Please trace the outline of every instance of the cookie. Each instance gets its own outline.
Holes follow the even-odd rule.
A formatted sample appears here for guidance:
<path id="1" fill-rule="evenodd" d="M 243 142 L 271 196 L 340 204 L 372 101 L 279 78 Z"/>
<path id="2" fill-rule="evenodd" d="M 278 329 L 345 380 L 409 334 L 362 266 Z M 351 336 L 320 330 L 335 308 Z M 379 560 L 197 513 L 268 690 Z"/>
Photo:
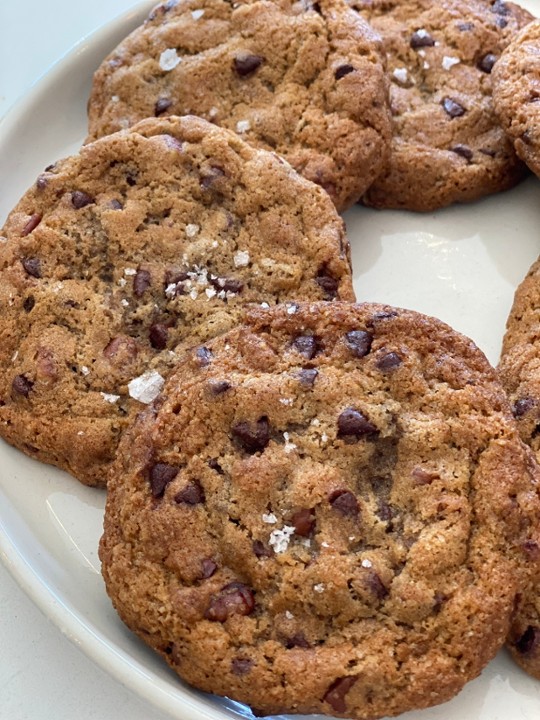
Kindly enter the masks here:
<path id="1" fill-rule="evenodd" d="M 100 554 L 107 590 L 123 621 L 162 656 L 180 676 L 198 688 L 251 704 L 258 713 L 318 713 L 372 719 L 444 702 L 477 674 L 504 642 L 517 593 L 530 569 L 526 548 L 540 537 L 538 493 L 531 476 L 537 470 L 520 440 L 497 375 L 474 344 L 434 318 L 386 306 L 324 302 L 250 311 L 243 325 L 208 344 L 208 363 L 202 368 L 193 351 L 182 358 L 155 405 L 142 414 L 122 442 L 111 473 Z"/>
<path id="2" fill-rule="evenodd" d="M 154 8 L 147 20 L 113 51 L 96 72 L 89 102 L 89 132 L 92 139 L 128 126 L 145 117 L 194 114 L 237 132 L 252 145 L 280 153 L 300 174 L 324 187 L 341 211 L 357 200 L 386 166 L 391 134 L 387 90 L 379 36 L 341 0 L 321 0 L 314 2 L 243 0 L 233 3 L 222 0 L 190 0 L 178 3 L 173 0 Z"/>
<path id="3" fill-rule="evenodd" d="M 532 449 L 540 463 L 540 347 L 538 331 L 540 316 L 540 260 L 536 260 L 516 292 L 513 306 L 508 321 L 498 370 L 503 386 L 507 392 L 521 437 Z M 509 647 L 515 659 L 527 672 L 540 679 L 540 578 L 523 595 L 509 638 Z M 537 546 L 531 546 L 530 553 L 540 554 Z"/>
<path id="4" fill-rule="evenodd" d="M 361 13 L 383 37 L 391 83 L 390 94 L 394 126 L 392 153 L 388 171 L 375 181 L 364 197 L 365 204 L 378 208 L 400 208 L 418 211 L 429 211 L 458 202 L 468 202 L 489 194 L 510 188 L 524 176 L 526 169 L 515 155 L 512 144 L 500 127 L 493 108 L 491 71 L 493 65 L 517 30 L 531 19 L 531 15 L 514 4 L 476 0 L 414 1 L 392 0 L 352 0 L 351 5 Z"/>
<path id="5" fill-rule="evenodd" d="M 518 34 L 508 46 L 495 66 L 493 73 L 493 96 L 495 109 L 504 129 L 513 141 L 517 154 L 529 167 L 534 172 L 540 176 L 540 112 L 537 107 L 540 96 L 540 21 L 534 21 Z"/>
<path id="6" fill-rule="evenodd" d="M 206 364 L 204 341 L 235 326 L 241 307 L 248 303 L 275 303 L 295 299 L 354 299 L 344 226 L 326 192 L 303 178 L 277 156 L 252 148 L 236 135 L 198 118 L 170 118 L 145 120 L 132 129 L 86 145 L 79 154 L 46 169 L 8 217 L 0 246 L 0 436 L 30 455 L 68 470 L 85 484 L 102 485 L 122 431 L 135 414 L 156 396 L 176 358 L 176 345 L 199 346 L 199 362 Z"/>

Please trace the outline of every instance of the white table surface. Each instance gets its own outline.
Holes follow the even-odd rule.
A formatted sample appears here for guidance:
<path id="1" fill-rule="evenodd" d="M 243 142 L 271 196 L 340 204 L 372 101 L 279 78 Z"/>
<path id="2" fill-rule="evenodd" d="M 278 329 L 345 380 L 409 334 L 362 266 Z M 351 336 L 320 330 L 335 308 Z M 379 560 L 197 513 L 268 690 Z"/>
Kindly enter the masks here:
<path id="1" fill-rule="evenodd" d="M 164 720 L 169 717 L 155 710 L 108 676 L 65 638 L 60 632 L 33 604 L 19 588 L 4 567 L 0 564 L 0 720 L 145 720 Z M 27 0 L 23 3 L 0 0 L 0 27 L 2 31 L 0 46 L 0 117 L 7 113 L 11 107 L 54 62 L 60 58 L 81 38 L 138 3 L 133 0 L 92 0 L 86 3 L 76 3 L 71 0 Z"/>

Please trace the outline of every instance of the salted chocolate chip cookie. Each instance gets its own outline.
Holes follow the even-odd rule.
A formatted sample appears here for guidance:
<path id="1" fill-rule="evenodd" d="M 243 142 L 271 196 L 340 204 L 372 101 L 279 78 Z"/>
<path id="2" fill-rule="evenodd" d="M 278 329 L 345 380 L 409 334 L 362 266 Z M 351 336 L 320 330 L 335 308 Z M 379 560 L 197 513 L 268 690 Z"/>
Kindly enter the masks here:
<path id="1" fill-rule="evenodd" d="M 513 141 L 516 152 L 536 174 L 540 176 L 540 112 L 539 108 L 540 92 L 540 21 L 535 21 L 529 25 L 514 38 L 494 67 L 493 78 L 493 95 L 495 108 L 503 127 Z"/>
<path id="2" fill-rule="evenodd" d="M 294 0 L 243 0 L 233 3 L 223 0 L 172 0 L 156 7 L 143 25 L 126 38 L 106 59 L 95 74 L 89 105 L 89 134 L 94 139 L 133 124 L 144 117 L 195 114 L 234 131 L 255 146 L 275 151 L 287 159 L 297 171 L 326 189 L 340 211 L 355 202 L 386 166 L 391 136 L 387 80 L 384 72 L 380 39 L 369 26 L 341 0 L 298 1 Z"/>
<path id="3" fill-rule="evenodd" d="M 500 378 L 509 398 L 521 437 L 532 449 L 540 463 L 540 345 L 539 338 L 540 316 L 540 259 L 534 263 L 526 277 L 516 291 L 514 302 L 507 324 L 499 367 Z M 522 597 L 516 618 L 509 636 L 509 647 L 515 659 L 527 672 L 540 679 L 540 577 Z M 535 545 L 531 545 L 529 551 L 536 556 L 540 555 L 540 549 Z"/>
<path id="4" fill-rule="evenodd" d="M 436 319 L 387 306 L 321 303 L 253 310 L 239 327 L 207 344 L 207 362 L 202 366 L 195 351 L 185 355 L 154 405 L 141 415 L 123 441 L 111 473 L 100 556 L 108 592 L 123 621 L 162 656 L 180 676 L 198 688 L 246 702 L 260 713 L 321 713 L 370 720 L 446 701 L 477 675 L 505 640 L 517 593 L 531 569 L 527 548 L 540 539 L 539 499 L 529 450 L 519 439 L 507 400 L 492 368 L 474 344 Z"/>
<path id="5" fill-rule="evenodd" d="M 295 299 L 354 299 L 344 226 L 326 192 L 298 175 L 278 157 L 251 147 L 234 134 L 198 118 L 172 118 L 144 121 L 129 132 L 119 133 L 84 147 L 79 154 L 47 168 L 8 217 L 0 246 L 0 435 L 30 455 L 68 470 L 84 483 L 102 485 L 123 428 L 157 394 L 176 359 L 176 345 L 200 345 L 197 355 L 202 366 L 208 362 L 204 341 L 235 326 L 241 307 L 248 303 L 273 304 Z"/>
<path id="6" fill-rule="evenodd" d="M 525 174 L 525 168 L 515 155 L 512 144 L 500 126 L 493 109 L 491 72 L 494 64 L 517 30 L 532 18 L 528 12 L 511 3 L 473 0 L 351 0 L 351 5 L 365 17 L 382 36 L 387 54 L 394 133 L 389 170 L 378 178 L 365 195 L 365 204 L 380 208 L 401 208 L 419 211 L 429 211 L 457 202 L 467 202 L 513 186 Z"/>

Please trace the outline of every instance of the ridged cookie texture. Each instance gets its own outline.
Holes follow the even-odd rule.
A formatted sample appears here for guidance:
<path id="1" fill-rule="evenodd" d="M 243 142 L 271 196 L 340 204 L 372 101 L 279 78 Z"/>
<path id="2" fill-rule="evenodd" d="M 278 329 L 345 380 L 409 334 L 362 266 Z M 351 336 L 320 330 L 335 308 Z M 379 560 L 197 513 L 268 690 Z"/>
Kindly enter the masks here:
<path id="1" fill-rule="evenodd" d="M 246 702 L 260 713 L 321 713 L 367 720 L 445 702 L 476 676 L 505 641 L 516 597 L 534 568 L 527 551 L 539 538 L 538 478 L 527 447 L 519 439 L 507 400 L 494 371 L 474 344 L 436 319 L 387 306 L 322 303 L 252 310 L 241 326 L 207 344 L 204 364 L 194 350 L 182 359 L 155 404 L 141 415 L 123 440 L 111 474 L 100 553 L 107 590 L 123 621 L 162 656 L 181 677 L 198 688 Z"/>
<path id="2" fill-rule="evenodd" d="M 501 381 L 508 395 L 522 440 L 532 448 L 536 458 L 540 463 L 540 261 L 536 260 L 526 277 L 517 289 L 512 309 L 507 324 L 499 367 Z M 540 679 L 540 578 L 537 578 L 522 595 L 515 620 L 508 638 L 508 645 L 516 662 L 534 677 Z M 536 545 L 531 545 L 530 553 L 539 557 L 540 550 Z"/>
<path id="3" fill-rule="evenodd" d="M 388 171 L 375 181 L 364 198 L 366 204 L 379 208 L 400 208 L 418 211 L 430 211 L 458 202 L 468 202 L 513 186 L 525 175 L 526 169 L 516 156 L 512 145 L 500 125 L 493 108 L 491 70 L 498 57 L 518 30 L 533 18 L 528 12 L 511 3 L 465 0 L 351 0 L 351 6 L 359 11 L 381 35 L 388 58 L 388 72 L 391 82 L 390 95 L 394 129 L 391 158 Z"/>
<path id="4" fill-rule="evenodd" d="M 0 435 L 30 455 L 68 470 L 85 484 L 103 485 L 121 433 L 135 414 L 154 398 L 176 359 L 176 345 L 197 345 L 235 325 L 245 303 L 274 303 L 297 299 L 354 299 L 345 229 L 325 191 L 301 177 L 277 156 L 251 147 L 236 135 L 198 118 L 172 118 L 146 120 L 132 129 L 102 139 L 83 148 L 79 155 L 58 162 L 41 174 L 7 219 L 0 244 Z"/>
<path id="5" fill-rule="evenodd" d="M 144 24 L 127 37 L 104 61 L 96 73 L 89 102 L 89 136 L 93 139 L 153 116 L 195 114 L 236 132 L 255 146 L 275 151 L 287 159 L 297 171 L 327 190 L 340 211 L 355 202 L 387 165 L 391 134 L 388 88 L 379 36 L 341 0 L 320 0 L 316 2 L 298 2 L 291 0 L 243 0 L 233 3 L 222 0 L 186 0 L 165 2 L 154 9 Z"/>
<path id="6" fill-rule="evenodd" d="M 493 75 L 493 96 L 496 111 L 503 127 L 513 141 L 517 155 L 540 177 L 540 111 L 539 107 L 540 93 L 540 20 L 531 23 L 514 38 L 495 65 Z"/>

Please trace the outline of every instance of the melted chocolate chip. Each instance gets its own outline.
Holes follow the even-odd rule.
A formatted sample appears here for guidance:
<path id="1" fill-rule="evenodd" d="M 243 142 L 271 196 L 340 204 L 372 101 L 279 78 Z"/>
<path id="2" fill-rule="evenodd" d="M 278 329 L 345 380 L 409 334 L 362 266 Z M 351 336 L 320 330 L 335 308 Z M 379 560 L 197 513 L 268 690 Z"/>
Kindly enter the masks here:
<path id="1" fill-rule="evenodd" d="M 160 350 L 165 349 L 167 345 L 168 335 L 169 330 L 167 326 L 163 324 L 158 323 L 151 326 L 149 332 L 149 338 L 151 346 L 155 349 Z"/>
<path id="2" fill-rule="evenodd" d="M 22 258 L 22 264 L 27 274 L 33 277 L 38 278 L 42 278 L 41 266 L 41 262 L 39 258 Z"/>
<path id="3" fill-rule="evenodd" d="M 71 194 L 71 200 L 73 207 L 77 209 L 81 209 L 86 206 L 95 203 L 95 199 L 85 192 L 81 191 L 73 191 Z"/>
<path id="4" fill-rule="evenodd" d="M 367 435 L 378 433 L 377 427 L 371 423 L 363 413 L 350 406 L 344 410 L 339 416 L 337 421 L 338 429 L 338 437 L 352 436 L 358 438 Z"/>
<path id="5" fill-rule="evenodd" d="M 133 292 L 136 297 L 141 297 L 144 293 L 151 285 L 151 275 L 149 271 L 142 269 L 138 269 L 134 276 L 133 283 Z"/>
<path id="6" fill-rule="evenodd" d="M 422 48 L 427 47 L 433 47 L 435 44 L 435 39 L 429 34 L 425 30 L 414 32 L 410 40 L 410 47 L 414 49 Z"/>
<path id="7" fill-rule="evenodd" d="M 301 369 L 298 374 L 298 378 L 301 384 L 305 387 L 313 387 L 316 379 L 319 373 L 316 369 L 308 369 Z"/>
<path id="8" fill-rule="evenodd" d="M 332 707 L 334 711 L 341 713 L 345 713 L 347 709 L 345 697 L 357 680 L 357 676 L 345 676 L 337 679 L 332 683 L 323 697 L 323 702 L 327 702 Z"/>
<path id="9" fill-rule="evenodd" d="M 365 356 L 370 352 L 373 340 L 373 336 L 371 333 L 361 330 L 354 330 L 347 333 L 345 337 L 345 344 L 348 350 L 357 358 L 361 358 Z"/>
<path id="10" fill-rule="evenodd" d="M 214 380 L 209 382 L 209 388 L 211 393 L 216 396 L 220 395 L 228 391 L 232 386 L 228 381 L 223 380 L 219 381 L 218 380 Z"/>
<path id="11" fill-rule="evenodd" d="M 521 417 L 527 413 L 533 408 L 535 407 L 536 403 L 534 399 L 530 397 L 526 397 L 517 399 L 513 407 L 513 413 L 515 418 Z"/>
<path id="12" fill-rule="evenodd" d="M 452 147 L 451 151 L 460 156 L 464 158 L 468 161 L 472 160 L 473 156 L 473 152 L 469 146 L 463 144 L 459 144 Z"/>
<path id="13" fill-rule="evenodd" d="M 324 268 L 319 271 L 319 273 L 315 279 L 316 283 L 320 286 L 324 293 L 324 299 L 329 300 L 335 299 L 338 293 L 339 284 L 338 280 L 327 274 Z"/>
<path id="14" fill-rule="evenodd" d="M 33 308 L 35 305 L 35 300 L 33 296 L 29 296 L 24 300 L 23 304 L 23 308 L 26 312 L 30 312 Z"/>
<path id="15" fill-rule="evenodd" d="M 263 62 L 264 58 L 258 55 L 242 52 L 235 57 L 233 61 L 233 68 L 240 77 L 246 77 L 252 75 L 260 66 Z"/>
<path id="16" fill-rule="evenodd" d="M 308 359 L 312 359 L 317 353 L 318 349 L 318 344 L 316 338 L 313 336 L 306 335 L 297 337 L 292 343 L 292 347 L 300 354 Z"/>
<path id="17" fill-rule="evenodd" d="M 329 501 L 332 506 L 332 508 L 336 510 L 344 516 L 357 517 L 359 513 L 359 505 L 356 496 L 350 491 L 344 489 L 340 489 L 332 492 L 329 497 Z"/>
<path id="18" fill-rule="evenodd" d="M 487 53 L 484 57 L 480 59 L 477 66 L 480 70 L 488 74 L 490 74 L 497 59 L 497 56 L 492 53 Z"/>
<path id="19" fill-rule="evenodd" d="M 303 537 L 307 537 L 312 533 L 315 526 L 315 518 L 313 514 L 313 510 L 305 508 L 294 513 L 291 518 L 291 524 L 294 526 L 296 534 Z"/>
<path id="20" fill-rule="evenodd" d="M 525 655 L 529 654 L 535 650 L 540 643 L 540 630 L 536 627 L 529 625 L 521 637 L 515 643 L 516 648 L 520 654 Z"/>
<path id="21" fill-rule="evenodd" d="M 305 637 L 304 632 L 299 632 L 292 636 L 293 637 L 286 638 L 285 643 L 284 643 L 287 649 L 298 647 L 304 649 L 309 649 L 311 646 Z"/>
<path id="22" fill-rule="evenodd" d="M 253 660 L 247 658 L 237 657 L 232 659 L 231 665 L 231 669 L 233 674 L 241 676 L 246 674 L 250 672 L 254 664 Z"/>
<path id="23" fill-rule="evenodd" d="M 254 540 L 252 545 L 253 551 L 257 558 L 267 558 L 272 557 L 274 553 L 272 548 L 265 545 L 262 541 L 258 540 Z"/>
<path id="24" fill-rule="evenodd" d="M 173 103 L 171 99 L 164 97 L 160 97 L 156 102 L 154 108 L 154 116 L 158 117 L 163 114 L 171 107 Z"/>
<path id="25" fill-rule="evenodd" d="M 461 116 L 465 114 L 466 109 L 456 101 L 449 97 L 445 97 L 442 101 L 442 105 L 446 113 L 452 118 L 456 118 Z"/>
<path id="26" fill-rule="evenodd" d="M 245 451 L 252 454 L 258 451 L 262 451 L 268 444 L 270 439 L 270 425 L 267 417 L 262 417 L 255 422 L 246 421 L 238 423 L 232 427 L 231 431 L 233 436 Z"/>
<path id="27" fill-rule="evenodd" d="M 218 565 L 210 558 L 206 558 L 201 561 L 201 579 L 208 579 L 214 575 L 218 568 Z"/>
<path id="28" fill-rule="evenodd" d="M 196 356 L 198 363 L 200 367 L 207 367 L 211 362 L 213 358 L 213 353 L 206 347 L 201 345 L 196 351 Z"/>
<path id="29" fill-rule="evenodd" d="M 30 380 L 23 374 L 15 376 L 12 382 L 12 388 L 14 392 L 27 398 L 33 387 L 34 383 Z"/>
<path id="30" fill-rule="evenodd" d="M 174 499 L 177 504 L 185 504 L 191 506 L 204 503 L 205 499 L 205 495 L 204 490 L 200 482 L 196 479 L 188 482 L 184 488 L 175 495 Z"/>
<path id="31" fill-rule="evenodd" d="M 172 466 L 166 463 L 157 463 L 149 469 L 149 479 L 153 498 L 158 498 L 162 497 L 167 486 L 177 475 L 179 471 L 178 466 Z"/>
<path id="32" fill-rule="evenodd" d="M 232 582 L 222 588 L 218 595 L 213 596 L 205 613 L 204 617 L 209 620 L 223 623 L 232 615 L 237 615 L 246 616 L 253 612 L 255 605 L 254 596 L 252 590 L 244 584 L 239 582 Z"/>
<path id="33" fill-rule="evenodd" d="M 376 364 L 378 369 L 384 371 L 389 371 L 394 370 L 401 365 L 403 361 L 401 357 L 397 352 L 391 352 L 386 354 L 379 359 Z"/>
<path id="34" fill-rule="evenodd" d="M 355 68 L 349 64 L 345 64 L 338 67 L 335 71 L 334 75 L 336 80 L 340 80 L 340 79 L 354 71 Z"/>
<path id="35" fill-rule="evenodd" d="M 29 219 L 23 228 L 21 232 L 21 237 L 24 237 L 31 233 L 40 223 L 42 219 L 42 215 L 36 213 L 31 215 Z"/>

